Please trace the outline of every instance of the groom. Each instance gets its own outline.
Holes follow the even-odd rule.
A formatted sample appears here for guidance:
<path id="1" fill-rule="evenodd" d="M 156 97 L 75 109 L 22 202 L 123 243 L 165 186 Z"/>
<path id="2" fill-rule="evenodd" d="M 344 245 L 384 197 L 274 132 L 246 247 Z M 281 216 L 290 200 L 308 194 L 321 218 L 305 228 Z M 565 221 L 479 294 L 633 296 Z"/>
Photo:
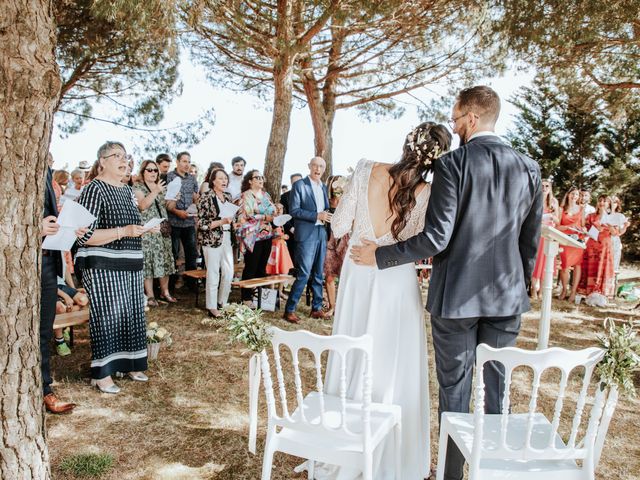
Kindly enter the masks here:
<path id="1" fill-rule="evenodd" d="M 352 247 L 351 258 L 359 265 L 376 265 L 382 269 L 433 257 L 433 268 L 426 309 L 430 312 L 439 391 L 439 411 L 469 412 L 476 345 L 484 343 L 497 348 L 514 345 L 520 328 L 521 314 L 530 309 L 526 285 L 532 274 L 540 235 L 542 211 L 541 176 L 538 164 L 499 140 L 494 131 L 500 108 L 500 99 L 495 91 L 484 85 L 463 90 L 458 94 L 450 123 L 454 132 L 460 136 L 461 147 L 440 157 L 434 164 L 433 184 L 423 232 L 403 242 L 378 248 L 373 242 L 363 240 L 363 246 Z M 504 370 L 496 365 L 486 365 L 484 372 L 486 413 L 500 413 L 500 404 L 504 389 Z M 447 448 L 445 480 L 459 480 L 463 478 L 464 457 L 450 439 Z"/>

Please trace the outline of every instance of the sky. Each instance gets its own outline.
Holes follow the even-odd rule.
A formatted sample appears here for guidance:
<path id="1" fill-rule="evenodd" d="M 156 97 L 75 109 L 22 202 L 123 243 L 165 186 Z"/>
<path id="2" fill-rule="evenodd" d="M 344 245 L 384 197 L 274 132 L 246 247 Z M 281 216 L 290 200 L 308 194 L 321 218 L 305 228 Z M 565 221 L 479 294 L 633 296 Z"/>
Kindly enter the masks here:
<path id="1" fill-rule="evenodd" d="M 210 134 L 199 144 L 189 149 L 192 159 L 202 173 L 212 161 L 218 161 L 230 168 L 230 159 L 239 155 L 247 160 L 247 167 L 262 170 L 271 124 L 270 105 L 247 92 L 239 93 L 210 86 L 203 67 L 193 63 L 187 55 L 182 55 L 180 71 L 184 86 L 182 95 L 166 110 L 164 125 L 175 125 L 193 120 L 205 109 L 215 107 L 216 122 Z M 406 133 L 422 121 L 418 117 L 416 101 L 408 96 L 399 98 L 404 104 L 407 112 L 398 119 L 383 119 L 370 122 L 359 117 L 355 109 L 338 111 L 334 124 L 333 172 L 338 174 L 347 172 L 348 167 L 354 167 L 359 159 L 366 158 L 381 162 L 393 163 L 398 160 Z M 54 157 L 54 169 L 74 169 L 82 159 L 93 163 L 98 147 L 107 140 L 121 140 L 130 151 L 136 139 L 136 133 L 121 127 L 91 120 L 76 134 L 62 139 L 54 121 L 51 151 Z M 300 172 L 306 175 L 308 161 L 313 155 L 313 131 L 307 107 L 293 107 L 288 146 L 285 159 L 283 183 L 288 183 L 289 174 Z M 505 76 L 481 82 L 495 88 L 502 100 L 502 112 L 496 127 L 497 134 L 503 135 L 511 128 L 516 110 L 507 100 L 521 87 L 530 84 L 533 75 L 508 72 Z M 433 97 L 436 88 L 428 90 L 416 91 L 412 94 L 426 102 Z M 107 107 L 99 107 L 93 112 L 98 116 L 109 118 Z M 172 157 L 184 147 L 177 145 Z M 137 167 L 143 159 L 134 157 Z"/>

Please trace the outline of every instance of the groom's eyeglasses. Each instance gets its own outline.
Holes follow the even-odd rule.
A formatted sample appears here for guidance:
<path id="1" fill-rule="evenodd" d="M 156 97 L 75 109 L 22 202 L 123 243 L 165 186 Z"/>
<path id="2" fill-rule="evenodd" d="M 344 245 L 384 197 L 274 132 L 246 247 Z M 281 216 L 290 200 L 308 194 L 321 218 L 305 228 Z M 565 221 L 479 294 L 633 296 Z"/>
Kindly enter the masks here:
<path id="1" fill-rule="evenodd" d="M 465 116 L 469 113 L 472 113 L 476 118 L 480 118 L 479 115 L 476 114 L 472 112 L 467 112 L 463 114 L 462 114 L 459 116 L 448 120 L 449 125 L 453 131 L 454 128 L 455 130 L 456 123 L 457 121 Z"/>

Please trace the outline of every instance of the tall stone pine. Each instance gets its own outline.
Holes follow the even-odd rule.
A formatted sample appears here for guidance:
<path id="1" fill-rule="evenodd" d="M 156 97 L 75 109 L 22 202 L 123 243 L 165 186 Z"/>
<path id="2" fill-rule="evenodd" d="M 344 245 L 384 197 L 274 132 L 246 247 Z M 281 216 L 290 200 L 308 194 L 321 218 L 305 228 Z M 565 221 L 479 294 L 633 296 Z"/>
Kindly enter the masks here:
<path id="1" fill-rule="evenodd" d="M 48 450 L 45 441 L 39 350 L 40 253 L 42 208 L 46 159 L 50 139 L 53 115 L 60 88 L 60 79 L 54 57 L 55 33 L 51 2 L 46 0 L 6 0 L 0 10 L 0 144 L 0 226 L 0 388 L 0 479 L 12 478 L 46 480 L 50 478 Z"/>

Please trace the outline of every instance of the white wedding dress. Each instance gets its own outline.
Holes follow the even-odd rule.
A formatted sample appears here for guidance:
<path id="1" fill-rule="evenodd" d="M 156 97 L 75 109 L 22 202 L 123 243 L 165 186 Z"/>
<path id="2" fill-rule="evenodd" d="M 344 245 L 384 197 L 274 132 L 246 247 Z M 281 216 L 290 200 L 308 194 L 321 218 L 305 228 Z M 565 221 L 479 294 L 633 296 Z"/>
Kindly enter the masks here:
<path id="1" fill-rule="evenodd" d="M 392 436 L 374 452 L 374 479 L 379 480 L 395 479 L 395 455 L 401 455 L 402 480 L 421 480 L 429 475 L 430 458 L 428 375 L 424 310 L 415 268 L 413 263 L 380 270 L 376 267 L 358 266 L 352 262 L 347 253 L 340 275 L 333 330 L 333 334 L 344 334 L 354 336 L 369 334 L 373 337 L 373 380 L 372 401 L 396 404 L 402 406 L 402 451 L 396 453 Z M 332 229 L 336 238 L 350 233 L 350 246 L 359 243 L 361 238 L 367 238 L 382 246 L 396 243 L 390 232 L 376 239 L 370 219 L 368 200 L 368 187 L 373 161 L 360 160 L 332 218 Z M 430 189 L 429 184 L 418 193 L 415 206 L 399 239 L 404 240 L 423 230 Z M 347 396 L 356 399 L 361 398 L 363 365 L 362 358 L 354 355 L 347 364 Z M 315 479 L 361 479 L 360 471 L 320 463 L 315 470 Z M 337 394 L 339 390 L 339 360 L 329 357 L 325 383 L 327 392 Z"/>

